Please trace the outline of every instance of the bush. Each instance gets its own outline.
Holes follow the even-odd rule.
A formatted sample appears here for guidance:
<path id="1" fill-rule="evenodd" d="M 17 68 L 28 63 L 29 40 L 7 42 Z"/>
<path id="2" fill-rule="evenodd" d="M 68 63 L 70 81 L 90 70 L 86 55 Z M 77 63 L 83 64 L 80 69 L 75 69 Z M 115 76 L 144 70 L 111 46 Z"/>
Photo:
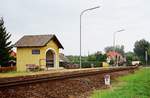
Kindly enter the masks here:
<path id="1" fill-rule="evenodd" d="M 109 64 L 112 65 L 114 64 L 114 60 L 111 59 Z"/>
<path id="2" fill-rule="evenodd" d="M 94 65 L 94 67 L 102 67 L 102 62 L 96 62 Z"/>
<path id="3" fill-rule="evenodd" d="M 87 68 L 98 67 L 102 67 L 102 62 L 96 61 L 87 61 L 85 62 L 86 61 L 82 62 L 82 68 Z M 62 67 L 69 69 L 68 68 L 70 69 L 77 68 L 81 67 L 80 66 L 80 62 L 72 62 L 68 64 L 64 64 L 66 65 Z"/>
<path id="4" fill-rule="evenodd" d="M 92 67 L 90 62 L 82 62 L 82 68 L 91 68 Z"/>

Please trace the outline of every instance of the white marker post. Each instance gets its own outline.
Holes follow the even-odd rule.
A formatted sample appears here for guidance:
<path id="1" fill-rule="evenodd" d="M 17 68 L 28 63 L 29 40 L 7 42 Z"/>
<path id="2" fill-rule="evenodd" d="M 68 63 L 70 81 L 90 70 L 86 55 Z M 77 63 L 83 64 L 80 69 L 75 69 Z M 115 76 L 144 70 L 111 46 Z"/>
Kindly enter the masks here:
<path id="1" fill-rule="evenodd" d="M 110 75 L 105 75 L 104 78 L 105 85 L 110 86 Z"/>
<path id="2" fill-rule="evenodd" d="M 145 59 L 146 65 L 147 67 L 148 55 L 147 51 L 146 50 L 145 53 Z"/>

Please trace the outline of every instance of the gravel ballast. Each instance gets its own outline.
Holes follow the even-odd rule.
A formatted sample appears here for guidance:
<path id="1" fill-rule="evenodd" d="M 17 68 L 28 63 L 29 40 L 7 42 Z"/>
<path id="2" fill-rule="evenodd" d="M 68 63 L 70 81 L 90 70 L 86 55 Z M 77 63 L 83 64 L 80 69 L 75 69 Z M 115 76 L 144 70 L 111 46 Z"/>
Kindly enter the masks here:
<path id="1" fill-rule="evenodd" d="M 37 83 L 28 84 L 15 86 L 9 87 L 0 88 L 0 98 L 85 98 L 89 95 L 87 94 L 85 94 L 94 90 L 107 88 L 104 84 L 104 75 L 108 74 L 111 76 L 111 80 L 114 80 L 116 77 L 126 75 L 134 71 L 136 69 L 132 69 L 130 70 L 112 71 L 113 72 L 109 71 L 107 72 L 94 75 L 85 76 L 73 78 L 71 78 L 59 80 L 48 81 Z M 2 78 L 3 82 L 10 80 L 25 79 L 29 76 L 27 76 L 22 78 L 21 77 L 17 77 L 9 79 L 3 79 Z M 28 78 L 31 78 L 33 77 L 31 76 Z M 33 76 L 34 78 L 37 76 Z M 43 77 L 42 74 L 41 77 Z M 44 77 L 46 76 L 45 74 Z M 40 77 L 39 75 L 38 77 Z"/>

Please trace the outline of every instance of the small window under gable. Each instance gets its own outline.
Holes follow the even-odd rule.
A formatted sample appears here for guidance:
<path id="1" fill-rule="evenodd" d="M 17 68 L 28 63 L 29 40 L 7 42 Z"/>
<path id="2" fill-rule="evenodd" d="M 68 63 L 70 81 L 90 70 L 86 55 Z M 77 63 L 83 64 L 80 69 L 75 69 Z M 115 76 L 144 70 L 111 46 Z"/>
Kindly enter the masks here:
<path id="1" fill-rule="evenodd" d="M 33 49 L 32 52 L 32 54 L 40 54 L 40 50 L 38 49 Z"/>

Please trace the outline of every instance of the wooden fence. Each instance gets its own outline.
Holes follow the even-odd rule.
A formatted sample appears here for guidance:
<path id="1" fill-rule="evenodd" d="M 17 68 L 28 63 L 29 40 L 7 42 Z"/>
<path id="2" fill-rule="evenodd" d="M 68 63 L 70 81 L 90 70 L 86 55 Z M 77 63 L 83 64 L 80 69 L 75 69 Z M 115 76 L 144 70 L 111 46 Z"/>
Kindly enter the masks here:
<path id="1" fill-rule="evenodd" d="M 7 67 L 0 67 L 0 72 L 5 72 L 12 71 L 16 71 L 16 66 L 9 66 Z"/>

